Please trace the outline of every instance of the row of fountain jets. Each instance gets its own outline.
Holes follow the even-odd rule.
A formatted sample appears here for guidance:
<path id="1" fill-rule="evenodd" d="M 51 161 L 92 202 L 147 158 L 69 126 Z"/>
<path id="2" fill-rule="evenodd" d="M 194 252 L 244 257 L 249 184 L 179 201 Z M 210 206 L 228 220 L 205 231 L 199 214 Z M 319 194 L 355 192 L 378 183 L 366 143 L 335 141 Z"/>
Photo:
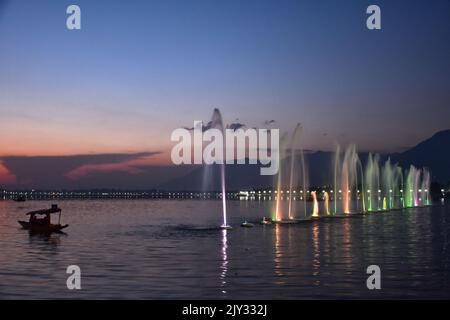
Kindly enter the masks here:
<path id="1" fill-rule="evenodd" d="M 283 205 L 281 194 L 281 189 L 283 185 L 289 184 L 289 194 L 293 194 L 293 188 L 301 184 L 304 191 L 308 189 L 308 170 L 303 151 L 300 144 L 301 139 L 302 126 L 298 123 L 290 138 L 285 135 L 280 140 L 280 165 L 276 180 L 277 189 L 273 213 L 270 220 L 264 219 L 264 223 L 272 222 L 279 223 L 318 218 L 322 216 L 331 216 L 391 210 L 431 205 L 430 191 L 430 172 L 425 168 L 420 169 L 411 165 L 406 171 L 388 158 L 382 165 L 379 154 L 369 154 L 364 168 L 355 145 L 350 145 L 344 150 L 337 144 L 334 159 L 334 170 L 332 200 L 328 191 L 311 191 L 312 209 L 307 204 L 308 197 L 304 196 L 301 202 L 295 201 L 291 195 L 288 199 L 287 206 Z M 219 109 L 214 109 L 212 124 L 223 131 L 224 127 Z M 226 197 L 222 195 L 223 217 L 222 228 L 226 229 L 230 228 L 227 219 Z M 226 195 L 225 172 L 225 165 L 222 164 L 220 169 L 222 194 Z M 319 208 L 319 200 L 323 201 L 323 210 Z M 303 208 L 297 208 L 299 202 Z"/>
<path id="2" fill-rule="evenodd" d="M 389 158 L 381 165 L 379 154 L 369 154 L 364 168 L 356 150 L 356 145 L 350 145 L 344 150 L 337 144 L 334 159 L 333 200 L 330 205 L 330 197 L 327 191 L 322 191 L 322 195 L 318 195 L 316 191 L 310 192 L 313 204 L 309 217 L 317 218 L 321 215 L 329 216 L 333 215 L 382 211 L 430 205 L 431 201 L 429 196 L 430 182 L 430 172 L 425 168 L 419 169 L 411 165 L 407 170 L 403 170 L 398 164 L 393 164 Z M 282 155 L 286 150 L 290 151 L 289 185 L 290 195 L 295 182 L 294 174 L 297 161 L 296 156 L 300 156 L 301 178 L 304 190 L 308 185 L 308 172 L 302 148 L 298 146 L 302 129 L 299 123 L 293 133 L 288 147 L 282 144 Z M 280 189 L 282 184 L 282 171 L 285 167 L 281 166 L 278 178 L 277 193 L 274 213 L 272 217 L 273 221 L 283 221 L 285 216 L 281 209 Z M 288 219 L 296 219 L 294 204 L 290 196 L 287 212 Z M 304 218 L 308 217 L 306 202 L 307 198 L 303 196 Z M 318 197 L 321 196 L 324 203 L 322 213 L 319 209 Z"/>

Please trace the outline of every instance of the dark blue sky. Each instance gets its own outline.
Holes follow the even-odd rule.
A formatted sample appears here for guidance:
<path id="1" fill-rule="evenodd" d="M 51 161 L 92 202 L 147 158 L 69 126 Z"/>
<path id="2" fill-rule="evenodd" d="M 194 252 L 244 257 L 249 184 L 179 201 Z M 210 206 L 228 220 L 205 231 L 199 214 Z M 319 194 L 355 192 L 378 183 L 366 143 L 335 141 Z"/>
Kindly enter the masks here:
<path id="1" fill-rule="evenodd" d="M 194 120 L 208 120 L 214 107 L 220 108 L 227 123 L 238 121 L 251 127 L 261 126 L 265 120 L 276 119 L 275 127 L 291 131 L 297 122 L 303 123 L 305 148 L 331 150 L 334 142 L 355 143 L 363 151 L 397 151 L 414 145 L 439 130 L 450 128 L 450 0 L 420 1 L 296 1 L 228 0 L 184 1 L 42 0 L 38 1 L 0 0 L 0 155 L 57 155 L 136 152 L 159 152 L 164 158 L 171 145 L 170 132 L 177 127 L 192 126 Z M 66 30 L 66 7 L 74 2 L 82 9 L 82 31 Z M 378 4 L 382 11 L 382 30 L 371 31 L 366 28 L 366 9 L 369 4 Z"/>

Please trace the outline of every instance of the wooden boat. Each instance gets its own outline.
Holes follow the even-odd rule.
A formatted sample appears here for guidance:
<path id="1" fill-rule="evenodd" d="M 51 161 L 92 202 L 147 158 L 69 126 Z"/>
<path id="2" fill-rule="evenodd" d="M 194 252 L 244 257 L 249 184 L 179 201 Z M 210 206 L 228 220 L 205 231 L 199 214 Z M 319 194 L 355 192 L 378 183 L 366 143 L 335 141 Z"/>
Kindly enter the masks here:
<path id="1" fill-rule="evenodd" d="M 18 221 L 18 222 L 24 229 L 33 231 L 38 232 L 57 232 L 68 227 L 68 225 L 52 224 L 51 224 L 47 226 L 42 226 L 34 225 L 28 222 L 22 221 Z"/>
<path id="2" fill-rule="evenodd" d="M 28 212 L 29 213 L 25 214 L 30 216 L 29 221 L 18 221 L 22 228 L 34 232 L 41 232 L 45 233 L 58 232 L 68 227 L 68 225 L 61 225 L 60 221 L 61 219 L 61 214 L 62 210 L 56 205 L 52 205 L 50 209 L 46 209 Z M 50 216 L 55 213 L 59 213 L 58 224 L 52 224 Z M 38 218 L 38 216 L 45 216 L 42 218 Z"/>

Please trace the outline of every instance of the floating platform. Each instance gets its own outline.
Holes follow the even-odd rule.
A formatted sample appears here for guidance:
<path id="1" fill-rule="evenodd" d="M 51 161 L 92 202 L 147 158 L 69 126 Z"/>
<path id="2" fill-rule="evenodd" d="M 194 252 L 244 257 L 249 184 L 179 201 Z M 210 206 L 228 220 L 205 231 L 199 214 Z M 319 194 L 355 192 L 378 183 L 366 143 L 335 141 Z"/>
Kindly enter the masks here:
<path id="1" fill-rule="evenodd" d="M 308 223 L 320 221 L 326 221 L 334 219 L 344 219 L 360 217 L 368 216 L 372 214 L 388 213 L 394 211 L 403 211 L 411 209 L 419 208 L 426 208 L 434 205 L 429 205 L 427 206 L 408 207 L 402 208 L 395 208 L 388 210 L 381 210 L 362 212 L 363 211 L 353 213 L 333 215 L 332 214 L 328 215 L 318 216 L 306 218 L 298 218 L 278 220 L 272 220 L 268 218 L 263 218 L 261 221 L 260 219 L 259 224 L 264 225 L 281 224 L 286 225 Z M 241 227 L 248 227 L 246 228 L 254 227 L 258 222 L 259 221 L 255 221 L 252 223 L 245 220 L 241 225 Z M 233 227 L 229 225 L 222 225 L 219 229 L 233 229 Z"/>
<path id="2" fill-rule="evenodd" d="M 310 222 L 313 220 L 309 219 L 291 219 L 297 223 L 305 223 Z"/>
<path id="3" fill-rule="evenodd" d="M 250 228 L 254 227 L 254 224 L 246 221 L 242 223 L 241 226 L 242 227 Z"/>
<path id="4" fill-rule="evenodd" d="M 293 220 L 272 220 L 272 223 L 275 224 L 294 224 L 299 223 L 297 222 L 299 221 L 291 219 Z"/>

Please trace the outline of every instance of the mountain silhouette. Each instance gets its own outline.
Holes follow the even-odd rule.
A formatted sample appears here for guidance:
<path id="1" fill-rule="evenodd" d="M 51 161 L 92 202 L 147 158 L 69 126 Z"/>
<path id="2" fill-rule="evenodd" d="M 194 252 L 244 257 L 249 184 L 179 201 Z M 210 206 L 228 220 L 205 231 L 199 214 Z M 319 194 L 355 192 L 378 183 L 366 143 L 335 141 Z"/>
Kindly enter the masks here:
<path id="1" fill-rule="evenodd" d="M 402 167 L 406 168 L 412 165 L 419 167 L 425 167 L 430 169 L 432 174 L 432 180 L 441 183 L 446 183 L 450 182 L 450 130 L 445 130 L 436 133 L 430 138 L 421 142 L 414 147 L 402 153 L 392 155 L 391 158 L 394 162 L 398 162 Z"/>

